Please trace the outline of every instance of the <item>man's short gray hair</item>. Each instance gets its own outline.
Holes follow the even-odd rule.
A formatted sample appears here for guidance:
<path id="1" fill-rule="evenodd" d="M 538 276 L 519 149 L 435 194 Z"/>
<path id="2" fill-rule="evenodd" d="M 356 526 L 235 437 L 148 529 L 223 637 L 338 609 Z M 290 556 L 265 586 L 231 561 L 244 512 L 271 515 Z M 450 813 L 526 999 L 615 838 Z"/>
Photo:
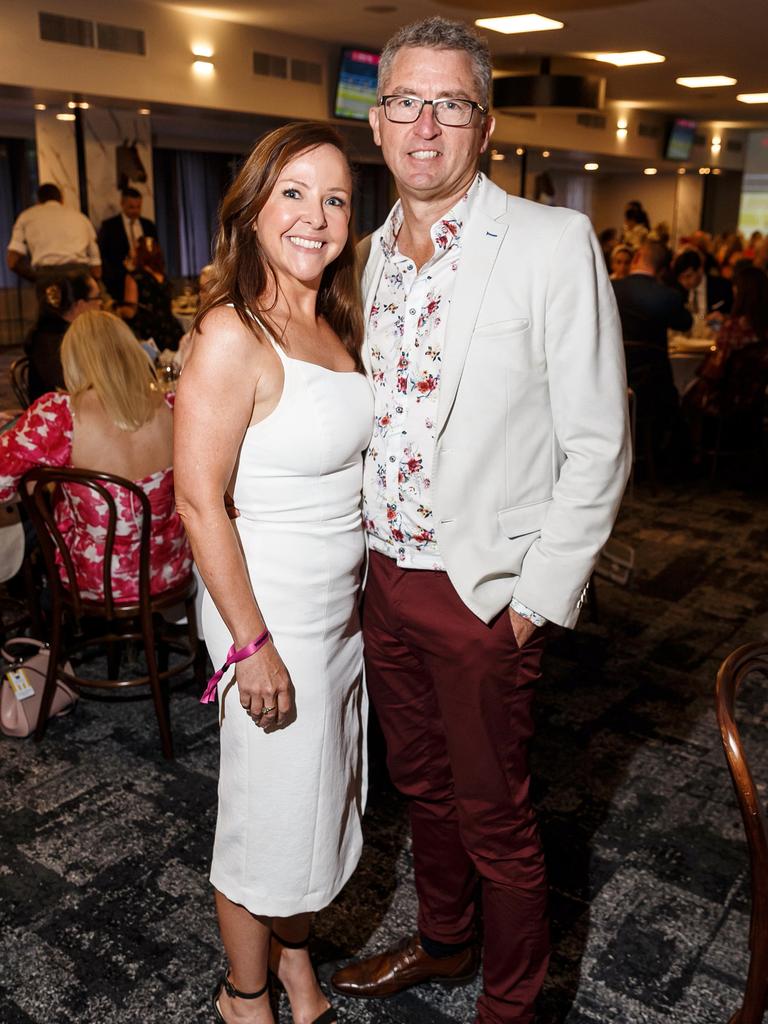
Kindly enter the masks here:
<path id="1" fill-rule="evenodd" d="M 488 43 L 464 23 L 435 16 L 403 26 L 385 45 L 381 55 L 378 71 L 378 95 L 382 95 L 390 75 L 395 56 L 401 49 L 421 47 L 439 50 L 450 50 L 467 52 L 472 62 L 473 75 L 478 93 L 478 101 L 485 106 L 490 106 L 492 63 Z"/>

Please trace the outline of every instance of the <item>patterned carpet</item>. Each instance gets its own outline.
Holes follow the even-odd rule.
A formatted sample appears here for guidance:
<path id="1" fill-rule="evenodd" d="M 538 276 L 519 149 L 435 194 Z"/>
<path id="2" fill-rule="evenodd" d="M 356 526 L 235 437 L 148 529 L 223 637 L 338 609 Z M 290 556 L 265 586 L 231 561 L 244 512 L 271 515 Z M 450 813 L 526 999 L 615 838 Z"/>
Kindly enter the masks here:
<path id="1" fill-rule="evenodd" d="M 712 708 L 713 679 L 719 662 L 734 646 L 768 634 L 767 535 L 764 498 L 731 492 L 710 493 L 699 486 L 651 498 L 640 490 L 623 512 L 615 534 L 636 548 L 637 572 L 627 589 L 600 580 L 598 622 L 586 616 L 576 632 L 558 634 L 551 645 L 541 686 L 536 757 L 537 790 L 552 885 L 553 962 L 542 1003 L 543 1023 L 724 1024 L 737 1004 L 746 966 L 748 874 L 741 824 L 721 751 Z M 151 703 L 82 700 L 73 716 L 53 723 L 42 746 L 0 737 L 0 961 L 0 1021 L 4 1024 L 189 1024 L 213 1020 L 207 999 L 222 960 L 206 873 L 215 813 L 217 750 L 214 711 L 200 707 L 189 685 L 173 697 L 176 763 L 162 762 Z M 366 820 L 367 845 L 360 868 L 340 899 L 317 920 L 315 947 L 325 976 L 334 961 L 383 946 L 411 928 L 415 911 L 404 807 L 380 778 Z M 348 1024 L 470 1024 L 477 987 L 450 990 L 427 986 L 382 1003 L 339 1002 L 339 1020 Z M 745 695 L 745 734 L 753 746 L 756 776 L 766 786 L 765 730 L 768 723 L 768 686 L 756 679 Z"/>

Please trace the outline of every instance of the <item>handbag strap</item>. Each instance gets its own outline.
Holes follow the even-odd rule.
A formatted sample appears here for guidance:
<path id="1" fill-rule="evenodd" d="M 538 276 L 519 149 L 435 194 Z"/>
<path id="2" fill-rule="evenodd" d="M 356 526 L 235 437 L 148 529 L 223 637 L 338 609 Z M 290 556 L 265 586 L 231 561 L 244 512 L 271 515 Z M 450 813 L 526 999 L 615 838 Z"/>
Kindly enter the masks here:
<path id="1" fill-rule="evenodd" d="M 13 662 L 19 659 L 12 654 L 14 647 L 23 648 L 27 648 L 31 647 L 39 650 L 47 647 L 45 643 L 32 638 L 21 637 L 7 639 L 4 647 L 0 648 L 0 656 L 7 662 Z"/>

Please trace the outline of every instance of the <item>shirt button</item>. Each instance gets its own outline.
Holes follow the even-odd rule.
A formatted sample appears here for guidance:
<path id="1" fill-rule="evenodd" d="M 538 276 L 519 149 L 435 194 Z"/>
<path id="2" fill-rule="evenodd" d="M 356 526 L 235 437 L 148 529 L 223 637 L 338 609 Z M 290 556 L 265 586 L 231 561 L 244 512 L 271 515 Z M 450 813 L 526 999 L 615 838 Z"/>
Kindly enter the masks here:
<path id="1" fill-rule="evenodd" d="M 397 408 L 396 406 L 396 411 L 398 414 L 402 414 L 403 412 L 403 408 L 402 406 L 398 406 Z"/>
<path id="2" fill-rule="evenodd" d="M 393 464 L 396 460 L 395 456 L 391 456 L 390 455 L 389 460 Z"/>
<path id="3" fill-rule="evenodd" d="M 416 311 L 416 310 L 412 308 L 412 309 L 409 310 L 409 312 L 411 315 L 415 315 Z"/>

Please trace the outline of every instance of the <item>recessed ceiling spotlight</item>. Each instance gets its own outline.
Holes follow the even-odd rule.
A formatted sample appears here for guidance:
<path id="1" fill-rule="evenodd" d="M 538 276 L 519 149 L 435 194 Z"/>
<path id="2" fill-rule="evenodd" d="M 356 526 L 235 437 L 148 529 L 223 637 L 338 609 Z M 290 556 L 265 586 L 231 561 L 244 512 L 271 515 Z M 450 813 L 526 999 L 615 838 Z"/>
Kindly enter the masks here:
<path id="1" fill-rule="evenodd" d="M 76 104 L 79 109 L 86 110 L 90 109 L 90 104 L 87 102 L 80 102 Z"/>
<path id="2" fill-rule="evenodd" d="M 679 167 L 677 171 L 678 176 L 679 175 L 684 175 L 687 173 L 687 169 L 684 167 Z"/>
<path id="3" fill-rule="evenodd" d="M 691 88 L 703 88 L 732 86 L 736 84 L 737 79 L 731 77 L 719 75 L 713 75 L 711 76 L 702 76 L 680 77 L 676 78 L 676 83 L 684 87 Z"/>
<path id="4" fill-rule="evenodd" d="M 660 63 L 666 60 L 665 56 L 651 51 L 643 50 L 638 51 L 632 51 L 609 53 L 598 53 L 590 54 L 591 59 L 612 64 L 619 67 L 645 64 Z"/>
<path id="5" fill-rule="evenodd" d="M 700 167 L 699 170 L 699 174 L 702 175 L 708 175 L 711 173 L 711 169 L 708 167 Z"/>
<path id="6" fill-rule="evenodd" d="M 723 172 L 721 172 L 721 168 L 717 167 L 712 169 L 712 174 L 715 175 L 719 175 Z"/>
<path id="7" fill-rule="evenodd" d="M 46 104 L 42 103 L 38 103 L 34 104 L 34 109 L 38 111 L 45 111 L 47 108 Z"/>
<path id="8" fill-rule="evenodd" d="M 76 115 L 73 113 L 59 113 L 55 115 L 57 120 L 70 122 L 76 120 Z"/>
<path id="9" fill-rule="evenodd" d="M 143 108 L 138 108 L 137 113 L 140 115 L 147 116 L 151 114 L 151 109 L 146 107 L 141 107 Z"/>
<path id="10" fill-rule="evenodd" d="M 739 94 L 735 97 L 738 101 L 749 104 L 768 103 L 768 92 L 763 93 L 747 93 Z"/>
<path id="11" fill-rule="evenodd" d="M 658 172 L 657 168 L 653 167 L 646 167 L 643 171 L 644 175 L 652 176 L 657 174 Z"/>
<path id="12" fill-rule="evenodd" d="M 523 156 L 525 151 L 523 147 L 517 147 L 515 151 L 516 155 L 519 156 Z"/>
<path id="13" fill-rule="evenodd" d="M 565 27 L 563 22 L 545 17 L 537 14 L 512 15 L 511 16 L 476 19 L 475 25 L 482 28 L 486 28 L 500 33 L 507 34 L 525 33 L 561 29 Z"/>
<path id="14" fill-rule="evenodd" d="M 70 110 L 72 110 L 76 109 L 78 105 L 77 102 L 73 101 L 68 101 L 67 106 Z"/>
<path id="15" fill-rule="evenodd" d="M 491 150 L 491 160 L 496 161 L 503 161 L 505 158 L 505 154 L 500 152 L 496 150 Z"/>
<path id="16" fill-rule="evenodd" d="M 550 156 L 550 151 L 548 150 L 543 150 L 541 156 L 544 158 L 549 158 Z"/>
<path id="17" fill-rule="evenodd" d="M 599 164 L 596 162 L 589 162 L 584 164 L 584 169 L 587 171 L 595 171 L 599 169 Z"/>

